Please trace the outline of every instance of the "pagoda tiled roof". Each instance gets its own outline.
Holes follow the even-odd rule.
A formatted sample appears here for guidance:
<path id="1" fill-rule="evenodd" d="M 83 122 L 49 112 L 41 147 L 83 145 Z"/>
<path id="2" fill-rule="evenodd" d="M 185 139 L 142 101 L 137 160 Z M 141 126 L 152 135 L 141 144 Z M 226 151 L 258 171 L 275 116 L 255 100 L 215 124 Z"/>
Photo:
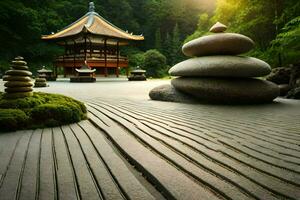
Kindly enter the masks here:
<path id="1" fill-rule="evenodd" d="M 140 40 L 144 40 L 144 37 L 141 35 L 135 35 L 126 31 L 123 30 L 114 25 L 105 19 L 96 12 L 94 10 L 94 5 L 91 1 L 90 5 L 90 9 L 88 13 L 87 13 L 82 17 L 73 23 L 54 34 L 46 35 L 42 36 L 43 41 L 44 40 L 54 40 L 66 38 L 78 35 L 81 33 L 88 33 L 97 36 L 101 36 L 107 38 L 113 38 L 127 40 L 134 40 L 138 41 Z"/>

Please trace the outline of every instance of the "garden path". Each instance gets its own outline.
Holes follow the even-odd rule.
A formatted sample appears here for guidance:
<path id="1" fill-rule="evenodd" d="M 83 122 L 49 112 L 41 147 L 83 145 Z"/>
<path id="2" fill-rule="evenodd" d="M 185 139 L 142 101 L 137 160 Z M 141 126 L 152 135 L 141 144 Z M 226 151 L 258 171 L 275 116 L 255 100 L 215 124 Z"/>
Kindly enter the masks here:
<path id="1" fill-rule="evenodd" d="M 147 95 L 150 89 L 167 81 L 132 82 L 100 80 L 93 84 L 71 84 L 64 82 L 52 82 L 49 88 L 38 89 L 41 91 L 62 93 L 83 100 L 89 109 L 89 119 L 75 124 L 59 127 L 0 134 L 0 200 L 24 199 L 148 199 L 300 199 L 300 102 L 291 100 L 277 99 L 273 104 L 253 106 L 232 106 L 184 104 L 150 101 Z"/>

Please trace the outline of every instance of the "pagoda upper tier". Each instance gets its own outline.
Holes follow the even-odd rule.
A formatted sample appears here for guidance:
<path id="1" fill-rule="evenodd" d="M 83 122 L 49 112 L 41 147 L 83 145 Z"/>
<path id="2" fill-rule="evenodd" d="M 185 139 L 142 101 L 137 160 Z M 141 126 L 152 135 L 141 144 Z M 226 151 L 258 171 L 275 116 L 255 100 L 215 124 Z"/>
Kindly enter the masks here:
<path id="1" fill-rule="evenodd" d="M 69 39 L 74 40 L 83 37 L 79 37 L 85 34 L 89 34 L 89 40 L 94 40 L 91 42 L 100 43 L 103 41 L 103 38 L 109 39 L 107 42 L 109 43 L 115 41 L 120 41 L 120 45 L 126 45 L 129 40 L 140 41 L 145 39 L 142 35 L 134 35 L 123 30 L 114 25 L 106 20 L 95 11 L 94 3 L 90 1 L 89 6 L 89 12 L 79 19 L 73 23 L 56 33 L 42 36 L 42 40 L 54 40 L 58 42 L 61 41 L 65 41 Z M 79 42 L 81 41 L 76 41 Z"/>

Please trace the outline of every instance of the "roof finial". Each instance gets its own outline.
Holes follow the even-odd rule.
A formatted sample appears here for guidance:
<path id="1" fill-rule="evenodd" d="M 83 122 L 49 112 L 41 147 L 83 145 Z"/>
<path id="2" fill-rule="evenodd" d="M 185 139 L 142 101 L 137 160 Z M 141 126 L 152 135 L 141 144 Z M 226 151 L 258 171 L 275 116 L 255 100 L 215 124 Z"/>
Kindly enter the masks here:
<path id="1" fill-rule="evenodd" d="M 95 6 L 93 2 L 90 2 L 89 5 L 89 12 L 94 12 L 95 10 Z"/>

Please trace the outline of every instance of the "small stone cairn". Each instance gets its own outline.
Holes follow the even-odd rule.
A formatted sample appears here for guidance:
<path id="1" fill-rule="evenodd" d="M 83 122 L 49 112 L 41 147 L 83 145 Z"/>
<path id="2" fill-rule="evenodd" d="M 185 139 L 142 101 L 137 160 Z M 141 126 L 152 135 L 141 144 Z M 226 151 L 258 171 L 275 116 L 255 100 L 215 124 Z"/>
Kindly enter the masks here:
<path id="1" fill-rule="evenodd" d="M 34 87 L 47 87 L 47 85 L 46 74 L 39 74 L 37 78 L 36 77 Z"/>
<path id="2" fill-rule="evenodd" d="M 211 35 L 204 36 L 186 43 L 182 49 L 184 54 L 193 58 L 184 61 L 175 65 L 169 70 L 169 74 L 178 77 L 172 80 L 170 85 L 159 86 L 151 91 L 149 95 L 151 99 L 156 100 L 186 102 L 193 100 L 209 103 L 228 104 L 251 104 L 272 102 L 279 94 L 279 89 L 277 85 L 270 82 L 254 78 L 268 75 L 271 71 L 271 67 L 263 61 L 252 57 L 238 56 L 251 50 L 254 46 L 254 42 L 249 38 L 243 35 L 234 33 L 225 33 L 228 27 L 218 22 L 210 29 Z"/>
<path id="3" fill-rule="evenodd" d="M 17 56 L 11 63 L 11 69 L 7 71 L 6 72 L 4 77 L 3 78 L 4 81 L 8 81 L 3 85 L 6 87 L 4 97 L 10 99 L 22 98 L 32 96 L 33 94 L 33 90 L 32 88 L 33 84 L 31 81 L 32 72 L 28 71 L 27 62 L 23 60 L 25 59 L 23 57 Z"/>

